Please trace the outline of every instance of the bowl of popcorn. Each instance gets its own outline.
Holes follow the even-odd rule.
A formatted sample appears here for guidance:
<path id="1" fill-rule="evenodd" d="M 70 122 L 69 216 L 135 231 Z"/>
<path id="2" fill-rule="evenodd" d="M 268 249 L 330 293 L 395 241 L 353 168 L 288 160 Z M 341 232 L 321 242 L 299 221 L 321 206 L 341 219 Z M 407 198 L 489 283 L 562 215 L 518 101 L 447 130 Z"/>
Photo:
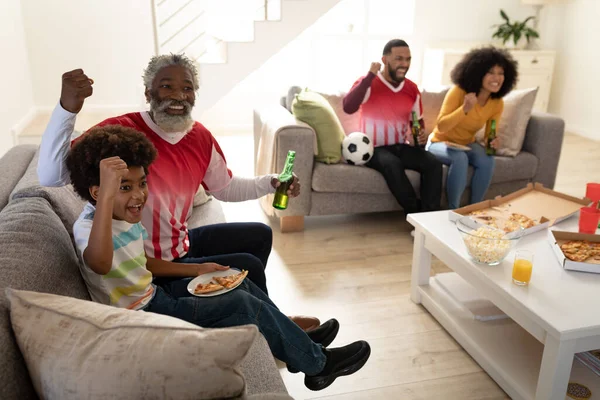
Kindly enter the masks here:
<path id="1" fill-rule="evenodd" d="M 495 217 L 491 220 L 489 217 L 481 218 L 474 216 L 467 216 L 459 218 L 456 223 L 457 228 L 461 235 L 468 252 L 471 257 L 475 262 L 488 265 L 499 265 L 514 247 L 522 236 L 523 228 L 515 230 L 511 221 L 499 217 Z"/>

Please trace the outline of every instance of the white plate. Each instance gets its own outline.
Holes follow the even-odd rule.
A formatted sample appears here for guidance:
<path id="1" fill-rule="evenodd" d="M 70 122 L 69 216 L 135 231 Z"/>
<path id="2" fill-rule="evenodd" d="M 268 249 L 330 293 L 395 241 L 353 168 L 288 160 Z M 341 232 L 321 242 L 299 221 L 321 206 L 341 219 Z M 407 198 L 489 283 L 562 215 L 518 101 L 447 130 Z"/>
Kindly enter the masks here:
<path id="1" fill-rule="evenodd" d="M 225 288 L 221 290 L 213 292 L 202 294 L 198 294 L 194 293 L 194 290 L 199 283 L 207 283 L 211 281 L 215 277 L 223 277 L 242 272 L 238 269 L 234 268 L 230 268 L 230 269 L 222 271 L 216 271 L 205 274 L 200 275 L 195 278 L 189 282 L 187 288 L 190 293 L 195 296 L 202 297 L 210 297 L 224 294 L 236 288 L 245 280 L 242 280 L 232 288 Z"/>

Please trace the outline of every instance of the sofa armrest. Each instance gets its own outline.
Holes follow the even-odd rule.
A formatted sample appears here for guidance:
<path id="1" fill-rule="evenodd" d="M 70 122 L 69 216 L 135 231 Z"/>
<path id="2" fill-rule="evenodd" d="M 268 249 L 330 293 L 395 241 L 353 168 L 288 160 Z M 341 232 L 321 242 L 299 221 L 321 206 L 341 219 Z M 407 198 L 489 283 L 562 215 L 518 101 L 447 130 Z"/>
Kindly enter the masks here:
<path id="1" fill-rule="evenodd" d="M 298 177 L 302 186 L 300 195 L 290 201 L 287 209 L 282 211 L 276 210 L 271 206 L 273 195 L 265 196 L 261 201 L 263 208 L 268 215 L 285 216 L 301 216 L 308 215 L 310 208 L 310 201 L 314 160 L 316 149 L 316 134 L 310 126 L 298 120 L 286 109 L 279 105 L 254 110 L 254 149 L 255 175 L 261 175 L 280 172 L 284 166 L 288 150 L 296 151 L 294 166 L 294 172 Z"/>
<path id="2" fill-rule="evenodd" d="M 559 161 L 564 137 L 565 123 L 560 117 L 548 114 L 534 112 L 529 120 L 523 145 L 523 150 L 533 154 L 538 158 L 538 167 L 532 182 L 537 182 L 542 183 L 545 187 L 550 189 L 554 188 Z"/>
<path id="3" fill-rule="evenodd" d="M 34 145 L 19 145 L 12 148 L 0 158 L 0 169 L 2 173 L 0 176 L 0 210 L 4 208 L 8 203 L 14 189 L 25 173 L 38 147 Z"/>

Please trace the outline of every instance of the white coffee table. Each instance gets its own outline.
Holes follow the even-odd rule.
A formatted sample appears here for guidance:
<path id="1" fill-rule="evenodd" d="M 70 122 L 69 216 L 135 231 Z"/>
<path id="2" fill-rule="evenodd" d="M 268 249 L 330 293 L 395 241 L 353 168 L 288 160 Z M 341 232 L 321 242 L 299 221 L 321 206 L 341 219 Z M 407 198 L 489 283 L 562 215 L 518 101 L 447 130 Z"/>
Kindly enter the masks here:
<path id="1" fill-rule="evenodd" d="M 511 278 L 514 253 L 512 253 L 498 266 L 479 265 L 471 261 L 455 224 L 448 220 L 448 211 L 408 215 L 408 221 L 416 228 L 412 269 L 411 297 L 414 302 L 423 305 L 454 338 L 498 384 L 512 399 L 564 400 L 569 380 L 584 384 L 592 390 L 594 398 L 600 394 L 600 377 L 572 358 L 576 353 L 600 348 L 600 275 L 563 270 L 552 252 L 544 231 L 522 238 L 516 248 L 534 251 L 534 265 L 530 286 L 522 287 L 513 284 Z M 447 289 L 442 288 L 435 277 L 430 277 L 432 254 L 468 282 L 511 318 L 483 323 L 467 316 L 448 295 Z M 570 218 L 552 229 L 577 231 L 577 218 Z"/>

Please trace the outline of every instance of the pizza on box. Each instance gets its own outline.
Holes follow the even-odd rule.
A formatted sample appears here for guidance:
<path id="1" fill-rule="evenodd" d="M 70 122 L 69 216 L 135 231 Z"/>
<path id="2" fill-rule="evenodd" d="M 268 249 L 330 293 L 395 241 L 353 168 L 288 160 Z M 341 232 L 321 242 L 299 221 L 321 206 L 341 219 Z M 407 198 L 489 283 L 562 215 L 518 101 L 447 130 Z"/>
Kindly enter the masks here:
<path id="1" fill-rule="evenodd" d="M 509 218 L 509 221 L 515 222 L 516 223 L 524 229 L 528 229 L 538 224 L 537 223 L 536 221 L 522 214 L 514 213 L 512 213 Z"/>
<path id="2" fill-rule="evenodd" d="M 511 213 L 502 227 L 502 230 L 507 233 L 513 232 L 520 229 L 526 229 L 531 228 L 538 224 L 537 221 L 522 214 L 515 213 Z M 479 221 L 489 226 L 496 228 L 500 228 L 498 225 L 498 217 L 489 214 L 489 210 L 477 210 L 470 213 L 469 215 L 475 217 Z"/>
<path id="3" fill-rule="evenodd" d="M 565 257 L 572 261 L 579 262 L 600 261 L 600 243 L 591 242 L 583 240 L 575 240 L 562 243 L 560 247 Z"/>

